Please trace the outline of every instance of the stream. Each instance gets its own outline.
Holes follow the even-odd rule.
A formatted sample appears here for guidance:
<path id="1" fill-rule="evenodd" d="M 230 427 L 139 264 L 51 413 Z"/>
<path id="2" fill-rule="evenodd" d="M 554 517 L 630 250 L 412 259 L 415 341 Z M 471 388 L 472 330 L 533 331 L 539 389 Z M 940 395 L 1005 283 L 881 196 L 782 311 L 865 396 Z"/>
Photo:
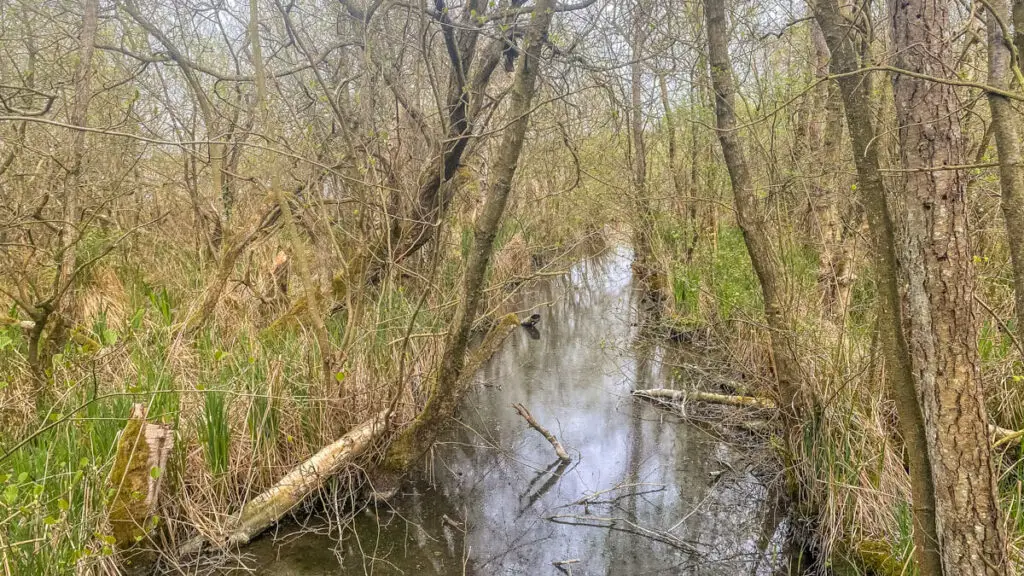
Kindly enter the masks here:
<path id="1" fill-rule="evenodd" d="M 407 481 L 391 502 L 361 513 L 340 534 L 335 530 L 283 525 L 246 548 L 235 573 L 282 576 L 464 574 L 554 575 L 729 574 L 773 575 L 787 573 L 787 525 L 785 514 L 752 462 L 764 458 L 645 401 L 632 399 L 631 389 L 678 386 L 686 374 L 660 366 L 665 350 L 635 346 L 634 312 L 629 252 L 622 250 L 576 265 L 567 276 L 543 282 L 518 297 L 542 315 L 536 333 L 520 327 L 480 372 L 462 402 L 458 421 L 437 445 L 432 463 L 419 479 Z M 572 463 L 561 463 L 544 437 L 529 427 L 510 405 L 521 401 L 539 422 L 557 436 L 572 457 Z"/>

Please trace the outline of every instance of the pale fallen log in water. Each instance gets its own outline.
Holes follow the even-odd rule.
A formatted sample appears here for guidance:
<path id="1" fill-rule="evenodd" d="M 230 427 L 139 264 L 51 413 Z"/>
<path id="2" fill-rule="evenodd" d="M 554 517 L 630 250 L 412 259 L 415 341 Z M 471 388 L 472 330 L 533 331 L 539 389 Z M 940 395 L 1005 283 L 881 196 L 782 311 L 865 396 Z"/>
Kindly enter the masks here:
<path id="1" fill-rule="evenodd" d="M 678 401 L 691 400 L 740 407 L 747 407 L 761 409 L 773 409 L 777 406 L 772 400 L 753 396 L 726 395 L 693 390 L 678 390 L 658 388 L 632 391 L 632 395 L 662 401 Z M 990 424 L 989 431 L 993 441 L 993 447 L 1007 445 L 1014 441 L 1024 439 L 1024 430 L 1014 430 Z"/>
<path id="2" fill-rule="evenodd" d="M 224 539 L 228 545 L 240 545 L 248 543 L 251 539 L 274 524 L 288 512 L 321 487 L 326 480 L 340 472 L 344 467 L 366 451 L 386 428 L 387 412 L 383 410 L 373 418 L 360 424 L 336 441 L 324 447 L 313 456 L 290 472 L 269 489 L 246 504 L 235 524 Z"/>
<path id="3" fill-rule="evenodd" d="M 990 424 L 989 427 L 990 434 L 993 439 L 993 447 L 998 447 L 1002 445 L 1006 445 L 1016 440 L 1020 440 L 1024 435 L 1024 430 L 1017 430 L 1017 431 Z"/>
<path id="4" fill-rule="evenodd" d="M 257 535 L 279 521 L 282 517 L 321 487 L 327 479 L 337 474 L 363 454 L 388 427 L 389 410 L 380 412 L 374 417 L 360 424 L 292 470 L 269 489 L 247 503 L 235 521 L 226 532 L 209 538 L 214 544 L 234 546 L 247 544 Z M 493 354 L 518 323 L 518 319 L 513 314 L 510 319 L 506 318 L 491 330 L 467 362 L 467 368 L 464 373 L 464 381 L 468 381 L 483 362 Z M 178 552 L 182 555 L 189 555 L 199 551 L 207 539 L 203 537 L 197 537 L 186 543 Z M 460 387 L 464 387 L 466 382 L 460 382 Z"/>
<path id="5" fill-rule="evenodd" d="M 775 409 L 776 405 L 772 400 L 753 396 L 726 395 L 693 390 L 677 390 L 659 388 L 655 389 L 637 390 L 632 392 L 633 395 L 652 399 L 677 401 L 692 400 L 733 406 L 763 409 Z"/>

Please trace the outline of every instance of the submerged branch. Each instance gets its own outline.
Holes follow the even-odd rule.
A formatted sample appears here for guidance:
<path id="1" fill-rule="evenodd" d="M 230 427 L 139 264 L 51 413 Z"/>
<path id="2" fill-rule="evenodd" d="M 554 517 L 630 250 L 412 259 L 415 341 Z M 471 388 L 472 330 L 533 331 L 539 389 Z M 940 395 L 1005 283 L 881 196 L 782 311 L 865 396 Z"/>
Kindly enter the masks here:
<path id="1" fill-rule="evenodd" d="M 513 403 L 513 407 L 527 422 L 531 427 L 541 433 L 552 445 L 558 458 L 564 462 L 568 462 L 572 459 L 555 436 L 537 422 L 523 404 L 519 403 Z"/>

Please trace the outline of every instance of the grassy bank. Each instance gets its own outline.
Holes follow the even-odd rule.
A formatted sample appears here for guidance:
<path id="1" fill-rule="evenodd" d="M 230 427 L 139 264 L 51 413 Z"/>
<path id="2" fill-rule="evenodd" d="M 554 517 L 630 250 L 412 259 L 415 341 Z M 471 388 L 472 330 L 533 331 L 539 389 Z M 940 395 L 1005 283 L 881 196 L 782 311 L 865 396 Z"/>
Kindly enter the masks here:
<path id="1" fill-rule="evenodd" d="M 869 267 L 852 283 L 848 304 L 835 316 L 824 314 L 815 252 L 794 244 L 788 254 L 789 281 L 799 320 L 798 341 L 805 388 L 812 395 L 819 410 L 805 417 L 799 454 L 785 453 L 780 438 L 768 437 L 769 445 L 776 447 L 783 470 L 779 480 L 795 479 L 798 485 L 791 487 L 795 531 L 812 552 L 814 568 L 838 574 L 913 574 L 916 570 L 912 561 L 913 548 L 909 477 L 894 404 L 887 391 L 884 360 L 876 332 L 875 291 Z M 768 333 L 764 325 L 760 291 L 738 228 L 723 226 L 713 238 L 706 238 L 691 263 L 683 263 L 681 237 L 670 232 L 681 226 L 671 214 L 663 214 L 662 248 L 670 267 L 670 284 L 673 288 L 670 322 L 677 331 L 709 327 L 711 354 L 726 359 L 725 379 L 735 381 L 737 388 L 726 387 L 716 392 L 754 394 L 770 398 L 775 392 Z M 1020 400 L 1022 377 L 1019 351 L 1008 328 L 993 315 L 987 315 L 977 338 L 993 423 L 1014 430 L 1024 427 Z M 1019 439 L 996 447 L 1001 499 L 1011 543 L 1018 556 L 1024 545 L 1024 517 L 1021 505 L 1022 469 Z M 995 273 L 978 290 L 1004 311 L 1013 295 Z"/>
<path id="2" fill-rule="evenodd" d="M 211 268 L 185 252 L 139 243 L 111 254 L 75 284 L 78 318 L 63 349 L 51 350 L 42 387 L 34 378 L 27 359 L 27 333 L 10 309 L 10 321 L 0 331 L 0 538 L 4 567 L 12 574 L 54 575 L 74 573 L 80 560 L 112 555 L 113 540 L 105 523 L 116 440 L 135 402 L 145 405 L 151 422 L 167 424 L 174 429 L 175 444 L 166 469 L 150 471 L 163 482 L 155 541 L 168 552 L 195 535 L 220 533 L 243 504 L 326 444 L 389 404 L 399 394 L 395 422 L 399 427 L 421 409 L 442 348 L 459 289 L 464 242 L 458 237 L 443 244 L 436 271 L 424 277 L 390 276 L 378 285 L 349 280 L 350 297 L 337 294 L 337 275 L 318 275 L 317 283 L 323 291 L 333 375 L 324 383 L 321 352 L 302 311 L 305 301 L 299 279 L 290 276 L 287 295 L 275 301 L 266 296 L 278 279 L 270 270 L 278 249 L 269 241 L 255 246 L 237 267 L 209 322 L 198 332 L 188 335 L 181 326 L 205 295 Z M 522 220 L 503 229 L 480 327 L 511 311 L 510 296 L 536 274 L 551 274 L 601 245 L 600 234 L 581 242 L 537 232 L 528 242 Z M 322 501 L 306 504 L 344 515 L 364 496 L 362 472 L 355 469 L 331 481 Z M 336 254 L 315 252 L 319 262 L 338 262 Z"/>

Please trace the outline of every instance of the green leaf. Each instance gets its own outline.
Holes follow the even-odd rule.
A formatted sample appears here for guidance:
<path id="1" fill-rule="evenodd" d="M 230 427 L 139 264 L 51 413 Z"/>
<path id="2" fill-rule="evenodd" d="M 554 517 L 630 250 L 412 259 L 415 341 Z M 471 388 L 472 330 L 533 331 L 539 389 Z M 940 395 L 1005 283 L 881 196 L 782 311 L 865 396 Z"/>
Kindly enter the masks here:
<path id="1" fill-rule="evenodd" d="M 4 493 L 4 499 L 8 505 L 12 505 L 18 500 L 19 490 L 17 486 L 12 484 L 6 487 Z"/>

